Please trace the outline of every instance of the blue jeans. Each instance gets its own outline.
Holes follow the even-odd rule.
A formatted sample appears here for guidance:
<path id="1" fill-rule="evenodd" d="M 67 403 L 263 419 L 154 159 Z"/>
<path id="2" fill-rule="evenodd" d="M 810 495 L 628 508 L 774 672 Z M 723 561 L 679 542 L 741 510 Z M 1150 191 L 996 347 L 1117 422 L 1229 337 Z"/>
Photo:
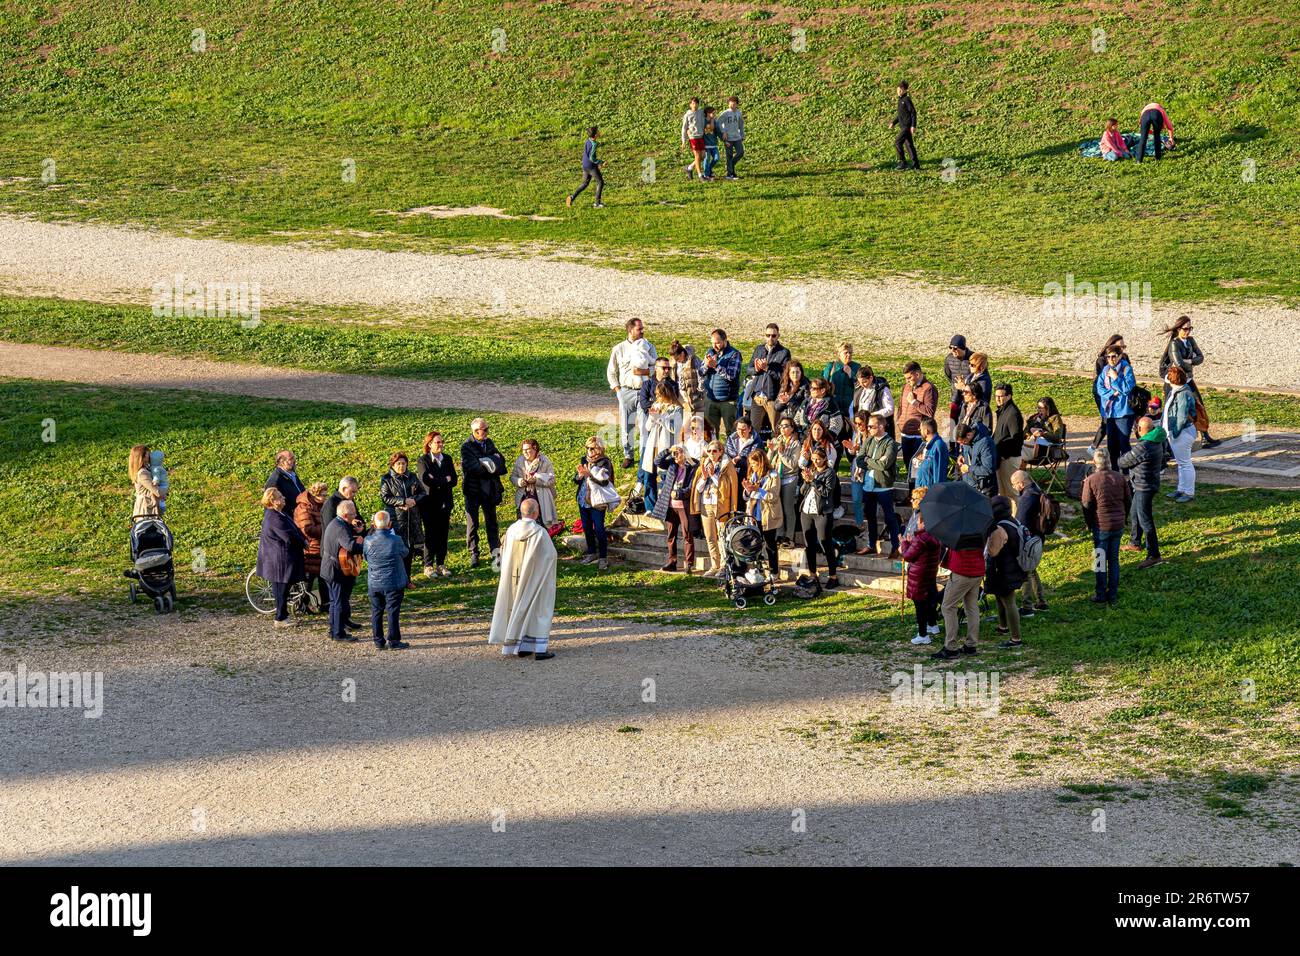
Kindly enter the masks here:
<path id="1" fill-rule="evenodd" d="M 1134 491 L 1130 513 L 1131 525 L 1131 544 L 1142 547 L 1144 534 L 1148 558 L 1159 559 L 1160 555 L 1156 527 L 1153 514 L 1153 507 L 1156 491 Z"/>
<path id="2" fill-rule="evenodd" d="M 647 472 L 642 469 L 638 469 L 637 480 L 644 487 L 644 501 L 647 515 L 654 510 L 657 498 L 657 477 L 655 473 Z"/>
<path id="3" fill-rule="evenodd" d="M 605 526 L 606 509 L 598 508 L 580 507 L 580 514 L 588 555 L 597 554 L 602 559 L 607 556 L 607 538 Z"/>
<path id="4" fill-rule="evenodd" d="M 1123 529 L 1111 531 L 1093 530 L 1096 596 L 1114 602 L 1117 597 L 1120 564 L 1119 559 L 1120 546 L 1123 534 Z"/>
<path id="5" fill-rule="evenodd" d="M 887 490 L 865 491 L 863 497 L 866 508 L 868 523 L 869 546 L 874 547 L 879 539 L 879 535 L 876 520 L 877 506 L 883 511 L 886 529 L 890 538 L 891 550 L 899 548 L 899 525 L 893 499 L 893 489 Z"/>
<path id="6" fill-rule="evenodd" d="M 329 624 L 330 636 L 336 638 L 346 636 L 345 626 L 351 623 L 351 605 L 350 601 L 356 579 L 338 573 L 328 582 L 329 596 Z"/>
<path id="7" fill-rule="evenodd" d="M 639 390 L 634 388 L 620 388 L 617 394 L 619 409 L 620 438 L 625 458 L 635 458 L 634 451 L 634 442 L 639 420 Z"/>
<path id="8" fill-rule="evenodd" d="M 1119 466 L 1118 462 L 1120 457 L 1131 449 L 1131 435 L 1134 418 L 1131 414 L 1115 418 L 1104 418 L 1106 433 L 1107 449 L 1111 459 L 1111 468 L 1118 470 Z"/>
<path id="9" fill-rule="evenodd" d="M 912 459 L 920 449 L 925 442 L 923 436 L 904 435 L 899 439 L 900 449 L 909 478 L 912 478 Z"/>
<path id="10" fill-rule="evenodd" d="M 863 501 L 864 495 L 863 485 L 861 481 L 851 479 L 850 483 L 854 521 L 860 528 L 864 522 L 864 505 Z"/>
<path id="11" fill-rule="evenodd" d="M 743 141 L 724 141 L 724 147 L 726 155 L 726 162 L 727 176 L 735 176 L 735 164 L 741 160 L 744 156 L 744 152 Z"/>
<path id="12" fill-rule="evenodd" d="M 702 169 L 703 175 L 707 177 L 711 176 L 713 170 L 719 159 L 719 148 L 716 146 L 705 148 L 705 158 Z"/>
<path id="13" fill-rule="evenodd" d="M 400 641 L 399 615 L 405 589 L 398 588 L 386 591 L 371 591 L 369 595 L 371 608 L 371 623 L 373 640 L 378 645 L 384 645 L 384 616 L 387 615 L 388 642 L 393 643 Z"/>

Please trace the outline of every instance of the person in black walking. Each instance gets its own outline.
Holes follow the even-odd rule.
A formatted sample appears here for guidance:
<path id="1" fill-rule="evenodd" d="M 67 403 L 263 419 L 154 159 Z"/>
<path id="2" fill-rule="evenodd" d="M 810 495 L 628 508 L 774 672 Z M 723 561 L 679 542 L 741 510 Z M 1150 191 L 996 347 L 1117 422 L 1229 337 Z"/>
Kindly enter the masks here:
<path id="1" fill-rule="evenodd" d="M 583 173 L 583 180 L 579 187 L 566 198 L 566 206 L 571 207 L 577 196 L 594 180 L 596 184 L 596 190 L 594 208 L 604 208 L 602 200 L 604 182 L 600 167 L 604 160 L 597 159 L 599 128 L 593 125 L 588 129 L 588 138 L 585 140 L 581 164 Z"/>
<path id="2" fill-rule="evenodd" d="M 896 117 L 891 121 L 890 128 L 899 127 L 895 140 L 895 145 L 898 162 L 896 166 L 896 170 L 906 170 L 908 166 L 905 155 L 905 149 L 910 157 L 912 170 L 920 168 L 914 141 L 916 122 L 916 111 L 909 93 L 908 81 L 900 81 L 897 90 L 898 97 Z"/>

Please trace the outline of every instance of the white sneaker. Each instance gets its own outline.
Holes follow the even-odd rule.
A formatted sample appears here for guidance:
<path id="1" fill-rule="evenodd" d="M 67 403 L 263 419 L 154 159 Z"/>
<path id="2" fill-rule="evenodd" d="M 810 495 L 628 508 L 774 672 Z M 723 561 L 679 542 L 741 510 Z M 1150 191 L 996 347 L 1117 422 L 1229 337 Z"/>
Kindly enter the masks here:
<path id="1" fill-rule="evenodd" d="M 928 645 L 932 643 L 932 638 L 928 635 L 922 635 L 918 634 L 911 639 L 911 643 L 914 645 Z"/>
<path id="2" fill-rule="evenodd" d="M 432 578 L 438 576 L 438 571 L 434 567 L 430 566 L 425 566 L 423 573 L 427 577 Z"/>
<path id="3" fill-rule="evenodd" d="M 927 634 L 931 636 L 937 636 L 940 632 L 940 627 L 937 625 L 927 626 Z"/>

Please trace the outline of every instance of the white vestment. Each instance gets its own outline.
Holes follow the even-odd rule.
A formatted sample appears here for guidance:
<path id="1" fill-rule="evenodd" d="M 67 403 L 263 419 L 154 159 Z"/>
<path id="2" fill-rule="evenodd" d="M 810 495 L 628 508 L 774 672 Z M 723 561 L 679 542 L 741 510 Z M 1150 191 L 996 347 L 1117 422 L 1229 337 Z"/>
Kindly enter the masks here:
<path id="1" fill-rule="evenodd" d="M 546 529 L 532 519 L 519 519 L 507 531 L 501 550 L 501 575 L 488 643 L 502 645 L 503 654 L 519 654 L 546 651 L 555 605 L 557 553 Z"/>

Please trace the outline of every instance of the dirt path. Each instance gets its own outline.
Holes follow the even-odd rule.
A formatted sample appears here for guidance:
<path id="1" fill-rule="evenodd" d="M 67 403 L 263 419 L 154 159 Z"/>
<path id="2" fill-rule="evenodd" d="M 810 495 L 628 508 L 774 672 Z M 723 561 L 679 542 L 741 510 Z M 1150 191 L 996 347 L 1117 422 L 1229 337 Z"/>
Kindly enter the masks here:
<path id="1" fill-rule="evenodd" d="M 325 402 L 398 409 L 463 408 L 477 412 L 522 413 L 547 421 L 597 422 L 612 417 L 612 403 L 601 404 L 590 393 L 570 392 L 535 387 L 486 383 L 428 382 L 412 379 L 341 374 L 149 354 L 114 352 L 0 342 L 0 377 L 18 377 L 147 389 L 184 389 L 226 394 Z"/>
<path id="2" fill-rule="evenodd" d="M 804 732 L 810 724 L 853 721 L 889 710 L 888 678 L 874 658 L 823 658 L 774 642 L 590 618 L 558 628 L 553 662 L 506 659 L 483 643 L 485 626 L 431 613 L 406 615 L 410 651 L 377 653 L 367 645 L 331 646 L 319 625 L 273 636 L 265 618 L 184 609 L 175 617 L 114 625 L 93 639 L 48 639 L 14 647 L 7 668 L 100 670 L 104 676 L 104 716 L 89 721 L 77 710 L 11 710 L 1 722 L 0 863 L 141 864 L 930 864 L 1274 864 L 1300 861 L 1288 827 L 1213 817 L 1195 786 L 1141 782 L 1142 800 L 1062 802 L 1062 781 L 1094 778 L 1087 766 L 1056 767 L 1028 780 L 1006 755 L 963 763 L 961 773 L 926 768 L 902 743 L 857 750 Z M 1024 716 L 895 711 L 891 719 L 949 727 L 970 747 L 984 730 L 995 737 L 1023 725 Z M 1292 789 L 1279 782 L 1269 811 L 1284 822 Z M 1095 829 L 1095 808 L 1106 809 L 1105 832 Z M 654 680 L 654 702 L 643 699 L 646 679 Z M 1009 677 L 1002 693 L 1019 694 L 1022 687 Z M 949 744 L 932 743 L 942 764 Z"/>
<path id="3" fill-rule="evenodd" d="M 1157 331 L 1185 311 L 1195 316 L 1197 339 L 1208 358 L 1198 375 L 1206 384 L 1300 388 L 1300 366 L 1293 345 L 1300 336 L 1300 311 L 1264 300 L 1209 307 L 1161 301 L 1155 289 L 1150 316 L 1089 315 L 1082 307 L 1063 319 L 1044 313 L 1045 296 L 1018 295 L 979 287 L 945 289 L 909 280 L 752 282 L 614 270 L 552 258 L 434 255 L 191 239 L 138 229 L 88 224 L 56 224 L 0 217 L 0 288 L 15 293 L 104 301 L 149 302 L 153 286 L 178 274 L 194 281 L 257 284 L 263 307 L 301 303 L 423 309 L 434 306 L 534 316 L 601 314 L 677 324 L 700 315 L 703 302 L 735 332 L 752 336 L 769 320 L 802 330 L 896 343 L 900 347 L 942 353 L 954 331 L 964 333 L 975 348 L 998 354 L 1076 356 L 1080 367 L 1089 367 L 1099 345 L 1114 331 L 1125 332 L 1141 373 L 1150 374 L 1161 345 Z M 1114 276 L 1116 283 L 1141 276 Z"/>

